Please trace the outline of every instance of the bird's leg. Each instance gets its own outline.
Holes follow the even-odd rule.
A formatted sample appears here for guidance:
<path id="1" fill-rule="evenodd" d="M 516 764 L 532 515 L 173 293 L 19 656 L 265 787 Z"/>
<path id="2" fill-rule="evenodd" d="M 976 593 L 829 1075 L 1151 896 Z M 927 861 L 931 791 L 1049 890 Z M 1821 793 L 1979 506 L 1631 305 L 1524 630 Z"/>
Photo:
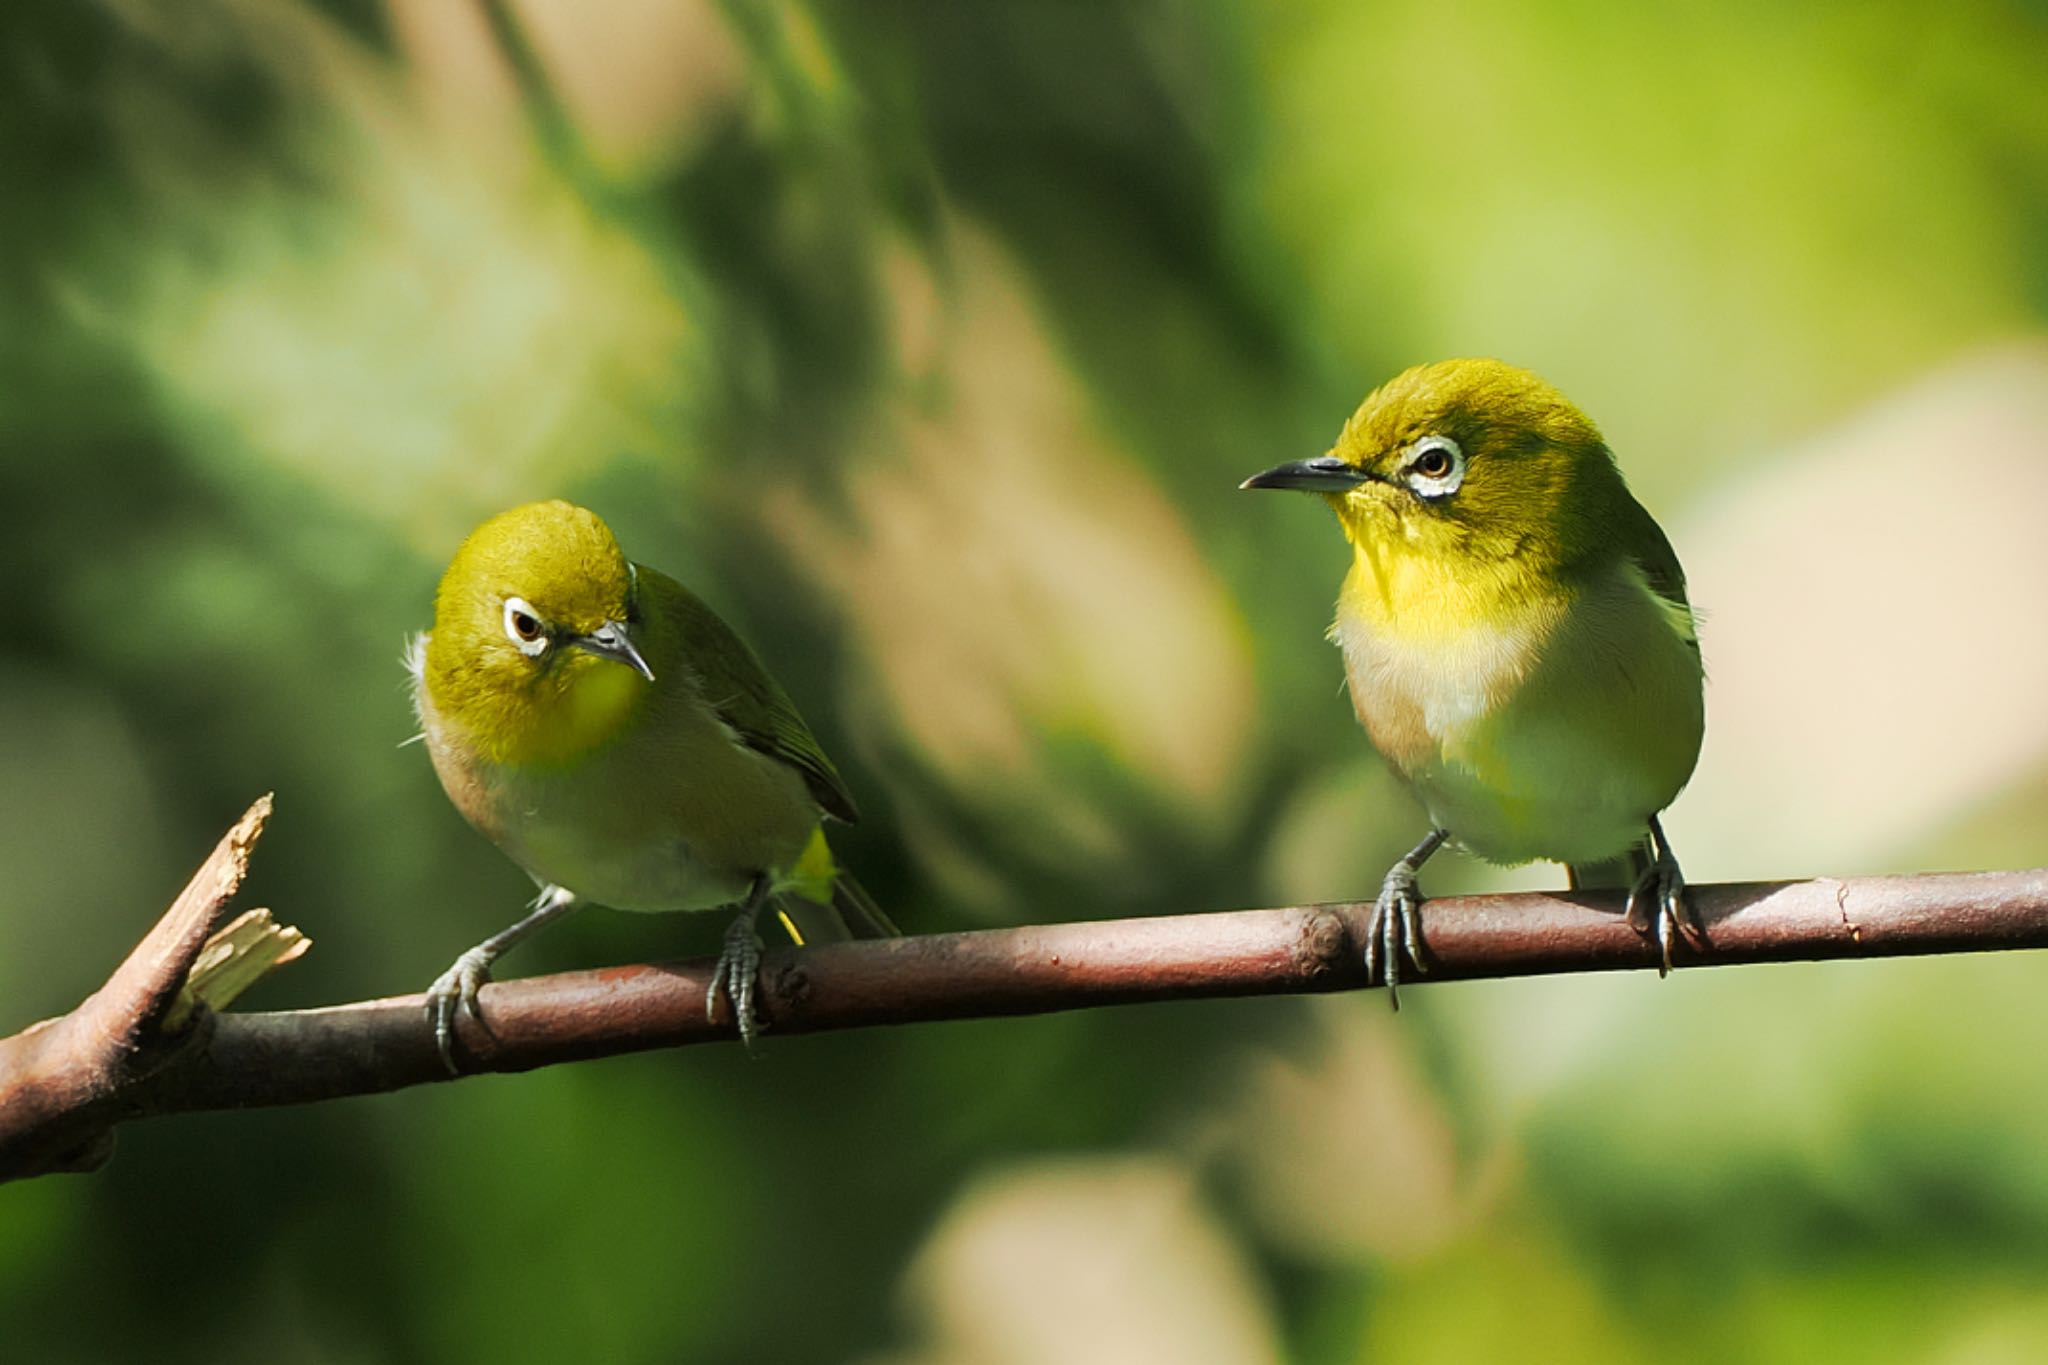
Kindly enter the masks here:
<path id="1" fill-rule="evenodd" d="M 1653 862 L 1636 881 L 1629 894 L 1627 920 L 1641 934 L 1654 932 L 1661 949 L 1660 976 L 1667 975 L 1671 967 L 1674 938 L 1682 934 L 1695 949 L 1706 948 L 1705 932 L 1689 905 L 1682 872 L 1655 815 L 1648 821 L 1653 849 Z"/>
<path id="2" fill-rule="evenodd" d="M 744 1045 L 751 1050 L 760 1028 L 754 1005 L 763 945 L 756 923 L 759 913 L 769 900 L 770 879 L 764 874 L 755 878 L 739 911 L 724 933 L 722 950 L 706 995 L 706 1020 L 715 1020 L 718 998 L 722 989 L 731 1003 L 735 1024 Z"/>
<path id="3" fill-rule="evenodd" d="M 546 885 L 538 893 L 530 913 L 512 925 L 461 954 L 450 967 L 435 980 L 426 992 L 426 1012 L 433 1027 L 440 1056 L 451 1075 L 461 1074 L 453 1053 L 453 1025 L 458 1006 L 486 1029 L 479 1003 L 480 987 L 491 979 L 491 966 L 495 960 L 544 925 L 579 906 L 575 894 L 558 885 Z"/>
<path id="4" fill-rule="evenodd" d="M 1427 974 L 1418 912 L 1422 900 L 1417 881 L 1418 870 L 1448 839 L 1448 831 L 1437 827 L 1389 869 L 1375 905 L 1364 952 L 1368 981 L 1383 974 L 1393 1008 L 1397 1010 L 1401 958 L 1405 955 L 1418 974 Z"/>

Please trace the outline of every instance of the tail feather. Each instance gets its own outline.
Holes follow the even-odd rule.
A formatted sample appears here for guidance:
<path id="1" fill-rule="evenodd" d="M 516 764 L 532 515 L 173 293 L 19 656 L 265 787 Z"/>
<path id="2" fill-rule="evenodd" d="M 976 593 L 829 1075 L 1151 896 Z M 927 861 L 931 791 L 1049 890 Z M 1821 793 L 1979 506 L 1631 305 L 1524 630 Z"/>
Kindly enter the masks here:
<path id="1" fill-rule="evenodd" d="M 840 869 L 833 876 L 830 905 L 818 902 L 802 892 L 786 889 L 776 895 L 777 917 L 793 941 L 802 944 L 897 937 L 901 932 L 849 872 Z"/>
<path id="2" fill-rule="evenodd" d="M 842 868 L 836 874 L 833 884 L 833 906 L 856 938 L 888 938 L 901 936 L 901 932 L 879 905 L 848 871 Z"/>
<path id="3" fill-rule="evenodd" d="M 1646 830 L 1643 837 L 1620 855 L 1596 862 L 1566 865 L 1571 890 L 1632 889 L 1640 878 L 1656 863 L 1649 835 Z"/>

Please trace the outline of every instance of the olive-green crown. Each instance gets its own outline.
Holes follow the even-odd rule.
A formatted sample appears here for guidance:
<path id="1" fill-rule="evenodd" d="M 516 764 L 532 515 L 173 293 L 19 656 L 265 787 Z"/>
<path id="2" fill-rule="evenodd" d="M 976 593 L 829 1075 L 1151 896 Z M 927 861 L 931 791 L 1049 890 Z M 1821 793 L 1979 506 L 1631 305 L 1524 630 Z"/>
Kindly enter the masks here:
<path id="1" fill-rule="evenodd" d="M 524 599 L 544 622 L 574 634 L 588 633 L 625 616 L 632 585 L 632 572 L 610 529 L 594 512 L 559 499 L 514 507 L 482 523 L 461 544 L 442 579 L 436 601 L 436 633 L 453 628 L 459 635 L 473 630 L 486 637 L 498 637 L 503 601 L 514 596 Z"/>
<path id="2" fill-rule="evenodd" d="M 1405 497 L 1378 505 L 1397 508 L 1448 553 L 1495 561 L 1514 559 L 1536 570 L 1562 570 L 1600 557 L 1615 538 L 1617 526 L 1640 516 L 1598 427 L 1557 389 L 1531 372 L 1497 360 L 1464 358 L 1417 366 L 1397 376 L 1369 395 L 1346 423 L 1331 453 L 1356 466 L 1390 478 L 1414 443 L 1429 435 L 1455 440 L 1469 466 L 1457 494 L 1427 505 Z M 1353 518 L 1373 505 L 1336 498 L 1350 532 L 1370 533 Z"/>

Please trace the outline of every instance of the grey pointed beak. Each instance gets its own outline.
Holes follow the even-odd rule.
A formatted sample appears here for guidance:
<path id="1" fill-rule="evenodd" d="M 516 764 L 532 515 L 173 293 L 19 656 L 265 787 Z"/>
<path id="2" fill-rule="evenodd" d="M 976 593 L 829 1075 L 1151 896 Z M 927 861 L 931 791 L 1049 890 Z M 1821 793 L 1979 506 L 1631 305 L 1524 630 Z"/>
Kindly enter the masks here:
<path id="1" fill-rule="evenodd" d="M 651 683 L 656 677 L 633 640 L 625 623 L 611 620 L 598 629 L 586 635 L 572 637 L 569 643 L 590 653 L 622 663 L 632 668 Z"/>
<path id="2" fill-rule="evenodd" d="M 1324 492 L 1343 492 L 1375 479 L 1374 475 L 1331 454 L 1282 464 L 1253 475 L 1240 484 L 1240 489 L 1279 489 Z"/>

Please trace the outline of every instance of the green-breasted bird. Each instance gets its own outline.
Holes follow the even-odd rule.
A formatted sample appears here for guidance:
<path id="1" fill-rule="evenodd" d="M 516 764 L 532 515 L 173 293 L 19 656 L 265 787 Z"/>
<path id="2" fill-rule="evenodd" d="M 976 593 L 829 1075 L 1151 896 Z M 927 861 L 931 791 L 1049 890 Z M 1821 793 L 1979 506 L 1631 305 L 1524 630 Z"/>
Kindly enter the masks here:
<path id="1" fill-rule="evenodd" d="M 1667 971 L 1675 932 L 1704 943 L 1658 817 L 1692 775 L 1704 731 L 1701 658 L 1681 567 L 1663 531 L 1630 493 L 1597 427 L 1558 391 L 1531 373 L 1494 360 L 1461 359 L 1414 367 L 1365 398 L 1328 454 L 1262 471 L 1241 486 L 1318 491 L 1334 507 L 1354 553 L 1330 635 L 1342 649 L 1353 706 L 1374 745 L 1429 812 L 1431 833 L 1389 870 L 1378 898 L 1366 963 L 1396 988 L 1403 954 L 1421 972 L 1417 870 L 1447 840 L 1499 864 L 1553 859 L 1570 865 L 1573 885 L 1630 885 L 1630 922 L 1657 933 Z"/>
<path id="2" fill-rule="evenodd" d="M 444 1060 L 454 1069 L 451 1026 L 458 1006 L 481 1020 L 477 997 L 495 959 L 537 928 L 586 902 L 639 911 L 703 910 L 738 905 L 707 1000 L 707 1012 L 726 989 L 742 1036 L 751 1041 L 756 1025 L 752 999 L 761 949 L 755 918 L 772 899 L 797 938 L 891 935 L 894 927 L 832 858 L 820 821 L 857 819 L 853 798 L 790 701 L 745 644 L 705 604 L 672 578 L 626 559 L 605 523 L 587 509 L 552 500 L 518 507 L 485 521 L 461 544 L 439 585 L 433 628 L 407 651 L 416 707 L 436 773 L 456 808 L 541 887 L 530 915 L 461 955 L 428 990 L 428 1010 Z"/>

